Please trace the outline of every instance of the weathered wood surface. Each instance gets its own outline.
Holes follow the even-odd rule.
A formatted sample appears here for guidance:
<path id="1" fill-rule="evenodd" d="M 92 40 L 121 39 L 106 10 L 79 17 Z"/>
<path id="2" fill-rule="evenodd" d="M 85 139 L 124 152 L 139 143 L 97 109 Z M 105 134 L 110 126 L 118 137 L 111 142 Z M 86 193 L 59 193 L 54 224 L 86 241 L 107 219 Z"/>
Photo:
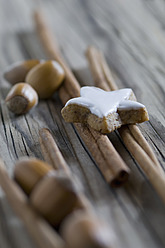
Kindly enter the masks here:
<path id="1" fill-rule="evenodd" d="M 32 15 L 33 11 L 38 5 L 38 1 L 0 0 L 0 69 L 1 73 L 0 96 L 1 105 L 0 126 L 0 156 L 4 161 L 11 176 L 15 161 L 20 157 L 28 155 L 42 158 L 39 142 L 38 130 L 42 127 L 47 127 L 51 130 L 64 157 L 74 173 L 78 176 L 84 187 L 86 193 L 99 215 L 106 221 L 117 236 L 116 247 L 142 247 L 165 247 L 165 207 L 141 170 L 125 148 L 117 132 L 111 133 L 109 137 L 118 151 L 131 169 L 131 175 L 129 180 L 123 188 L 117 189 L 111 189 L 104 180 L 97 167 L 72 125 L 64 123 L 60 113 L 62 106 L 57 94 L 51 99 L 47 101 L 41 101 L 38 106 L 27 115 L 16 117 L 6 109 L 4 99 L 10 87 L 10 85 L 2 79 L 3 72 L 11 63 L 28 58 L 47 58 L 36 35 Z M 87 67 L 87 63 L 84 53 L 89 44 L 96 44 L 105 54 L 119 87 L 132 87 L 139 101 L 145 104 L 149 111 L 150 121 L 139 126 L 142 132 L 154 150 L 163 168 L 165 167 L 165 114 L 164 110 L 165 98 L 165 31 L 164 27 L 165 21 L 165 2 L 161 0 L 150 1 L 146 0 L 120 0 L 116 1 L 110 0 L 89 0 L 69 1 L 65 0 L 57 1 L 50 0 L 40 2 L 44 10 L 51 28 L 55 33 L 63 54 L 78 78 L 84 84 L 92 84 L 92 80 Z M 6 248 L 29 247 L 36 247 L 33 241 L 29 236 L 22 223 L 13 212 L 9 205 L 3 192 L 1 190 L 0 205 L 0 247 Z"/>

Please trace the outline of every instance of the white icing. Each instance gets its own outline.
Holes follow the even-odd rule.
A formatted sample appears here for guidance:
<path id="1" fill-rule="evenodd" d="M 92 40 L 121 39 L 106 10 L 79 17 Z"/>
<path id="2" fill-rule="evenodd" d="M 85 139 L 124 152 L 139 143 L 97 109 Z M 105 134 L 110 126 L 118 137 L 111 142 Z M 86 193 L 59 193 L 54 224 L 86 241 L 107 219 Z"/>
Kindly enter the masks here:
<path id="1" fill-rule="evenodd" d="M 126 110 L 144 108 L 145 106 L 135 101 L 130 101 L 129 98 L 132 92 L 132 90 L 128 88 L 108 92 L 96 87 L 86 86 L 81 88 L 80 93 L 80 97 L 75 98 L 71 99 L 67 102 L 65 106 L 69 105 L 70 104 L 75 104 L 83 106 L 88 108 L 91 112 L 92 113 L 100 117 L 101 119 L 103 116 L 107 116 L 110 113 L 116 112 L 118 108 L 119 109 Z"/>
<path id="2" fill-rule="evenodd" d="M 120 110 L 124 110 L 124 109 L 128 110 L 132 109 L 136 110 L 141 108 L 145 108 L 146 107 L 142 104 L 138 102 L 129 100 L 125 100 L 121 102 L 120 101 L 118 108 Z"/>

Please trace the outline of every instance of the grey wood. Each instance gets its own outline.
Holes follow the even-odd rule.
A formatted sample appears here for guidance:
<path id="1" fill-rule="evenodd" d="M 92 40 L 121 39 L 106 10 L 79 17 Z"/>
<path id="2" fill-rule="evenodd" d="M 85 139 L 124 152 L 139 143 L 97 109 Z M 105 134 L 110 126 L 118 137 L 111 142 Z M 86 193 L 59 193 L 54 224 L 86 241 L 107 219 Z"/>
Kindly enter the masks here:
<path id="1" fill-rule="evenodd" d="M 129 180 L 123 188 L 117 189 L 111 189 L 104 180 L 98 168 L 72 124 L 66 124 L 61 117 L 60 112 L 62 105 L 56 93 L 52 99 L 45 101 L 41 101 L 37 107 L 26 115 L 17 117 L 8 111 L 3 100 L 11 86 L 2 79 L 3 72 L 11 63 L 30 58 L 47 58 L 36 34 L 32 16 L 33 10 L 40 4 L 44 9 L 47 20 L 60 45 L 63 55 L 82 84 L 93 84 L 84 52 L 89 44 L 93 44 L 99 47 L 105 54 L 114 76 L 119 87 L 132 87 L 139 101 L 145 104 L 149 112 L 150 121 L 139 126 L 142 132 L 154 150 L 163 168 L 165 168 L 165 114 L 164 110 L 165 98 L 165 85 L 164 81 L 165 71 L 165 31 L 164 27 L 165 21 L 165 1 L 161 0 L 153 1 L 145 0 L 120 0 L 116 1 L 110 0 L 79 0 L 43 1 L 0 0 L 0 70 L 1 74 L 0 95 L 0 157 L 4 160 L 10 175 L 12 176 L 15 161 L 22 156 L 33 156 L 43 159 L 38 138 L 38 132 L 41 127 L 46 127 L 50 129 L 63 155 L 74 174 L 78 177 L 84 188 L 85 193 L 93 205 L 97 213 L 105 220 L 117 237 L 116 242 L 116 247 L 138 248 L 142 247 L 165 247 L 165 210 L 164 206 L 142 171 L 124 146 L 117 131 L 108 136 L 131 170 L 131 175 Z M 7 202 L 5 195 L 1 192 L 0 199 L 0 247 L 6 248 L 15 247 L 36 247 L 23 226 L 22 222 L 15 216 Z"/>

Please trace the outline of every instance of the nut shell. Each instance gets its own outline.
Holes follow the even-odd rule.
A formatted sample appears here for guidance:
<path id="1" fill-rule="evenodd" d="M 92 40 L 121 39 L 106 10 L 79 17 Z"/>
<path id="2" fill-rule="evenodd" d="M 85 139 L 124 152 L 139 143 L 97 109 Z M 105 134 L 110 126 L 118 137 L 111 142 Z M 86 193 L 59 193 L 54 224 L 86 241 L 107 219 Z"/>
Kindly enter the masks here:
<path id="1" fill-rule="evenodd" d="M 44 99 L 50 98 L 53 94 L 58 88 L 63 81 L 64 80 L 64 76 L 65 74 L 63 69 L 58 62 L 50 60 L 47 61 L 42 63 L 41 63 L 32 68 L 28 73 L 25 80 L 28 83 L 36 90 L 39 96 L 39 98 Z"/>
<path id="2" fill-rule="evenodd" d="M 19 84 L 15 84 L 10 90 L 5 100 L 7 106 L 10 110 L 11 111 L 16 114 L 23 114 L 27 112 L 35 106 L 37 105 L 38 101 L 38 96 L 35 90 L 29 85 L 25 83 L 17 83 Z"/>
<path id="3" fill-rule="evenodd" d="M 85 211 L 76 211 L 67 218 L 65 220 L 62 225 L 61 230 L 62 235 L 67 244 L 68 244 L 69 248 L 78 248 L 76 247 L 83 248 L 108 248 L 113 247 L 115 246 L 111 246 L 114 238 L 112 234 L 106 225 L 95 216 L 91 213 L 89 213 Z"/>
<path id="4" fill-rule="evenodd" d="M 32 192 L 30 196 L 30 201 L 33 206 L 42 216 L 46 218 L 49 223 L 57 227 L 65 217 L 66 216 L 72 212 L 75 207 L 77 203 L 77 193 L 75 189 L 74 185 L 68 176 L 67 176 L 63 173 L 59 172 L 55 172 L 49 174 L 45 177 L 38 183 Z"/>
<path id="5" fill-rule="evenodd" d="M 15 164 L 14 174 L 14 178 L 16 181 L 21 187 L 25 192 L 25 193 L 29 195 L 37 184 L 49 171 L 53 170 L 53 168 L 48 164 L 38 159 L 34 158 L 23 158 Z"/>
<path id="6" fill-rule="evenodd" d="M 28 72 L 35 66 L 40 63 L 40 60 L 34 59 L 30 60 L 29 60 L 18 62 L 13 64 L 5 71 L 4 76 L 4 77 L 9 83 L 14 84 L 25 81 L 25 78 Z"/>

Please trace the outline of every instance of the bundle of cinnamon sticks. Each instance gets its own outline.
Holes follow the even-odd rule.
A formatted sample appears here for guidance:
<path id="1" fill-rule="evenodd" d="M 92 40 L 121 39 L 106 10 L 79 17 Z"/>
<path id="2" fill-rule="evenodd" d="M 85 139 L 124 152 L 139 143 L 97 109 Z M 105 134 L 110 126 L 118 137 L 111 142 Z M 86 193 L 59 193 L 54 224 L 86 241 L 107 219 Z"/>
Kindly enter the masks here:
<path id="1" fill-rule="evenodd" d="M 122 185 L 127 180 L 130 170 L 114 148 L 108 137 L 95 131 L 84 124 L 75 124 L 75 126 L 95 161 L 105 178 L 107 182 L 114 186 Z M 120 128 L 119 132 L 125 144 L 132 155 L 139 164 L 147 176 L 154 188 L 165 203 L 165 177 L 162 168 L 150 147 L 145 139 L 136 125 L 128 125 Z M 49 28 L 41 11 L 37 11 L 35 14 L 35 20 L 38 33 L 41 41 L 46 51 L 50 57 L 56 60 L 61 64 L 65 71 L 66 79 L 62 87 L 60 88 L 59 93 L 61 99 L 64 105 L 70 98 L 79 96 L 80 92 L 80 86 L 78 82 L 69 67 L 64 60 L 61 55 L 57 45 L 54 40 L 51 30 Z M 109 68 L 103 55 L 99 50 L 91 46 L 88 48 L 86 53 L 96 86 L 106 90 L 116 90 L 118 88 L 113 78 Z"/>

